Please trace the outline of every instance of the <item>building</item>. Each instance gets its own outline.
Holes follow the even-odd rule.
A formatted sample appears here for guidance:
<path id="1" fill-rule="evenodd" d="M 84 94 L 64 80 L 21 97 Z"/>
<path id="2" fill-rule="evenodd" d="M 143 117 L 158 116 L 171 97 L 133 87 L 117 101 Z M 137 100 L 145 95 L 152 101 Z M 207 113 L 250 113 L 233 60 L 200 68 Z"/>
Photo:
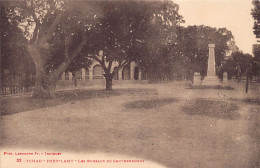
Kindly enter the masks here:
<path id="1" fill-rule="evenodd" d="M 85 81 L 87 82 L 88 81 L 92 83 L 96 83 L 96 81 L 105 81 L 102 79 L 105 79 L 104 75 L 104 71 L 99 62 L 95 61 L 94 60 L 92 64 L 88 69 L 82 68 L 76 72 L 75 77 L 76 75 L 77 80 L 79 80 L 83 82 Z M 120 81 L 123 80 L 145 80 L 148 78 L 147 77 L 144 71 L 137 63 L 133 62 L 129 63 L 131 64 L 126 64 L 123 68 L 122 67 L 114 77 L 114 80 Z M 60 82 L 63 81 L 63 82 L 68 81 L 72 81 L 73 79 L 73 77 L 72 72 L 65 71 L 62 75 Z M 112 70 L 116 68 L 118 64 L 117 62 L 114 62 L 113 61 L 111 70 Z"/>

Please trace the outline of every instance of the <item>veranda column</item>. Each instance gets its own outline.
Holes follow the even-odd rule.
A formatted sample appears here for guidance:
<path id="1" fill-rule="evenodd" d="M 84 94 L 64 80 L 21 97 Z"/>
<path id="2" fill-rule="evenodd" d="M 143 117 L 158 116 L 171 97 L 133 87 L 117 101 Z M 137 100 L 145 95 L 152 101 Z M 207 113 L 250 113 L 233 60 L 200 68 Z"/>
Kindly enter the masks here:
<path id="1" fill-rule="evenodd" d="M 138 79 L 141 80 L 142 80 L 142 71 L 140 67 L 139 66 L 139 70 Z"/>
<path id="2" fill-rule="evenodd" d="M 73 76 L 72 78 L 72 72 L 67 73 L 69 74 L 69 80 L 72 80 Z"/>
<path id="3" fill-rule="evenodd" d="M 86 78 L 86 71 L 83 67 L 82 69 L 82 80 L 85 80 Z"/>
<path id="4" fill-rule="evenodd" d="M 65 72 L 63 72 L 62 75 L 62 80 L 65 80 Z"/>
<path id="5" fill-rule="evenodd" d="M 93 80 L 93 67 L 91 67 L 89 71 L 89 80 Z"/>
<path id="6" fill-rule="evenodd" d="M 134 74 L 135 64 L 136 63 L 132 62 L 130 64 L 130 80 L 134 80 Z"/>
<path id="7" fill-rule="evenodd" d="M 118 80 L 122 80 L 122 67 L 119 71 L 118 69 Z"/>

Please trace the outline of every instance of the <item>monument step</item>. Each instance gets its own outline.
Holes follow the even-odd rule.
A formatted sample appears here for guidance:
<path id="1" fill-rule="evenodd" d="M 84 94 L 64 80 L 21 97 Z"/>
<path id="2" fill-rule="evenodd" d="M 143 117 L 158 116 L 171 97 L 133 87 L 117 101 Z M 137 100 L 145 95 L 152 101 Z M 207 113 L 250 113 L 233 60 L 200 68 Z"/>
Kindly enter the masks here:
<path id="1" fill-rule="evenodd" d="M 202 83 L 202 85 L 207 86 L 216 86 L 221 85 L 217 76 L 209 76 L 205 77 Z"/>

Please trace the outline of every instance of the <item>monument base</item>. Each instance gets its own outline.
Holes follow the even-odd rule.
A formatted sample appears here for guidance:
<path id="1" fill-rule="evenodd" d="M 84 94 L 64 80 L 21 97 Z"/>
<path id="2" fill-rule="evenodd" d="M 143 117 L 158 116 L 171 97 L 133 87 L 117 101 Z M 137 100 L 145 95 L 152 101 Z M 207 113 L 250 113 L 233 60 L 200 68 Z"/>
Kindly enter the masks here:
<path id="1" fill-rule="evenodd" d="M 202 83 L 203 86 L 217 86 L 221 85 L 217 76 L 208 76 L 206 77 L 205 77 Z"/>

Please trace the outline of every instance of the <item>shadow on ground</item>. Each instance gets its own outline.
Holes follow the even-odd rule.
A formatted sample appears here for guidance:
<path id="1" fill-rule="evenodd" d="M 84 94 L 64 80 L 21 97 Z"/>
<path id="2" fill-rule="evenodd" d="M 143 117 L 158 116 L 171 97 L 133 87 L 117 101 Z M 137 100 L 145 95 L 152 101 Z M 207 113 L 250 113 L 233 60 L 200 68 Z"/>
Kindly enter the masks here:
<path id="1" fill-rule="evenodd" d="M 74 102 L 75 101 L 95 97 L 100 98 L 112 96 L 108 99 L 101 99 L 101 101 L 90 100 L 86 102 L 78 102 L 74 104 L 66 104 L 60 107 L 47 109 L 37 113 L 25 113 L 0 117 L 0 123 L 3 127 L 2 143 L 4 147 L 40 148 L 51 151 L 58 151 L 63 150 L 73 152 L 81 153 L 85 152 L 90 153 L 100 152 L 108 154 L 112 153 L 117 154 L 121 154 L 154 161 L 168 167 L 205 167 L 209 168 L 222 167 L 248 168 L 248 161 L 253 147 L 250 140 L 245 139 L 237 140 L 237 138 L 248 136 L 244 131 L 245 121 L 241 119 L 234 120 L 239 118 L 238 107 L 235 103 L 215 100 L 216 99 L 197 99 L 186 101 L 180 98 L 176 103 L 174 98 L 168 98 L 158 99 L 156 90 L 132 89 L 123 89 L 105 93 L 101 90 L 97 91 L 86 92 L 80 91 L 77 95 L 66 92 L 59 98 L 55 97 L 52 101 Z M 252 137 L 256 139 L 255 135 L 259 128 L 259 121 L 252 125 Z M 251 159 L 252 165 L 259 166 L 257 159 L 259 155 L 255 152 L 256 157 Z M 220 119 L 215 125 L 211 126 L 216 118 Z M 125 110 L 128 103 L 129 109 Z M 114 96 L 124 94 L 126 96 Z M 143 97 L 146 100 L 140 101 Z M 160 106 L 164 108 L 156 108 Z M 73 98 L 66 98 L 69 96 Z"/>
<path id="2" fill-rule="evenodd" d="M 210 89 L 225 90 L 234 90 L 234 88 L 230 86 L 224 86 L 220 85 L 216 86 L 202 86 L 204 85 L 196 86 L 190 85 L 185 89 Z"/>
<path id="3" fill-rule="evenodd" d="M 223 119 L 227 119 L 232 120 L 239 119 L 240 116 L 237 111 L 239 109 L 237 105 L 234 103 L 230 103 L 225 101 L 221 101 L 204 99 L 194 99 L 196 100 L 191 100 L 187 102 L 185 106 L 182 107 L 182 110 L 188 114 L 193 115 L 203 115 L 207 116 L 212 117 Z"/>
<path id="4" fill-rule="evenodd" d="M 86 99 L 97 98 L 104 98 L 113 96 L 117 96 L 129 94 L 133 94 L 138 95 L 138 94 L 147 95 L 151 94 L 152 95 L 157 94 L 157 91 L 154 89 L 115 89 L 111 91 L 101 90 L 89 90 L 78 89 L 74 90 L 60 91 L 55 92 L 52 98 L 48 99 L 39 99 L 31 98 L 30 96 L 14 97 L 7 97 L 1 98 L 0 103 L 0 108 L 1 116 L 9 115 L 21 112 L 28 111 L 41 108 L 55 106 L 67 103 L 72 103 Z"/>
<path id="5" fill-rule="evenodd" d="M 253 151 L 251 152 L 255 154 L 251 157 L 250 164 L 250 168 L 259 168 L 260 166 L 260 132 L 260 109 L 259 107 L 257 108 L 251 108 L 250 110 L 252 119 L 250 127 L 248 128 L 248 132 L 249 136 L 253 139 L 253 142 L 252 143 L 256 145 L 255 151 Z M 248 102 L 250 103 L 255 103 L 259 105 L 259 98 L 256 103 L 252 99 Z M 248 100 L 246 101 L 247 103 L 248 101 Z"/>
<path id="6" fill-rule="evenodd" d="M 258 98 L 239 98 L 241 99 L 237 98 L 230 98 L 230 100 L 239 102 L 243 102 L 249 104 L 256 105 L 260 105 L 260 98 L 256 97 Z"/>
<path id="7" fill-rule="evenodd" d="M 167 98 L 163 99 L 157 99 L 145 100 L 135 101 L 125 104 L 126 109 L 127 108 L 142 109 L 147 109 L 158 108 L 160 107 L 177 101 L 177 99 L 171 98 Z"/>

